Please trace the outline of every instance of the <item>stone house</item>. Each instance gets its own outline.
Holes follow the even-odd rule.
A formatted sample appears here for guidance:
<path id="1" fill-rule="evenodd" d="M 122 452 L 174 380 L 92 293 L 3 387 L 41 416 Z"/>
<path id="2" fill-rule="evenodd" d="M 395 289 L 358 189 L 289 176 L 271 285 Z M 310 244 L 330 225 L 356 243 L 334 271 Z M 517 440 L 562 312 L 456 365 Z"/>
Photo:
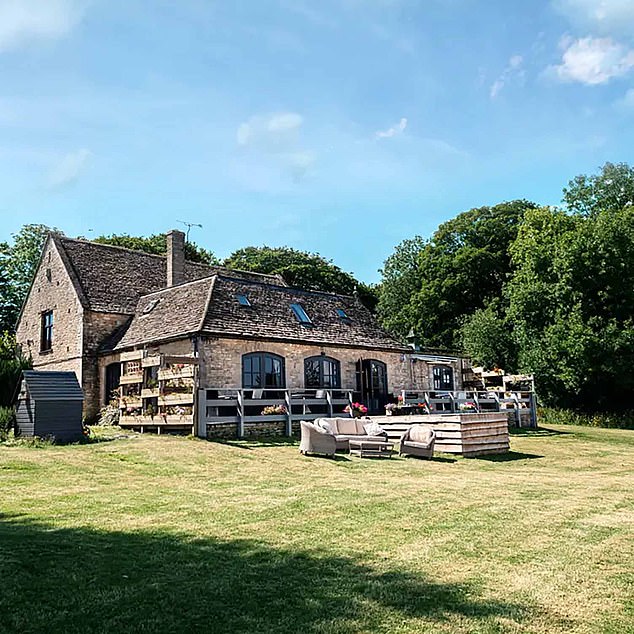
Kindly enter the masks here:
<path id="1" fill-rule="evenodd" d="M 44 246 L 41 259 L 17 326 L 17 339 L 37 369 L 74 370 L 85 392 L 85 417 L 92 420 L 116 392 L 123 416 L 131 424 L 196 426 L 197 408 L 203 408 L 215 423 L 234 422 L 233 404 L 240 408 L 240 421 L 256 418 L 261 405 L 288 402 L 291 390 L 312 396 L 313 410 L 320 399 L 332 410 L 353 397 L 377 412 L 401 390 L 459 390 L 462 384 L 462 361 L 454 356 L 439 357 L 414 351 L 383 332 L 372 315 L 355 297 L 291 288 L 280 276 L 238 271 L 186 261 L 182 231 L 169 232 L 167 256 L 159 256 L 50 234 Z M 249 408 L 240 400 L 249 397 Z"/>

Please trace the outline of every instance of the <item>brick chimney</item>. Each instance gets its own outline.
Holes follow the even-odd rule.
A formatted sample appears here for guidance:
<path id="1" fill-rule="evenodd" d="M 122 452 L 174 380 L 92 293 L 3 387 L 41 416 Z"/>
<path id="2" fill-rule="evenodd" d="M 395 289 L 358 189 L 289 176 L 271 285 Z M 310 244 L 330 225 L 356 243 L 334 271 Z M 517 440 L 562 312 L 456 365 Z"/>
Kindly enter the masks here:
<path id="1" fill-rule="evenodd" d="M 167 233 L 166 239 L 167 243 L 167 288 L 184 282 L 185 242 L 185 234 L 178 230 L 172 230 Z"/>

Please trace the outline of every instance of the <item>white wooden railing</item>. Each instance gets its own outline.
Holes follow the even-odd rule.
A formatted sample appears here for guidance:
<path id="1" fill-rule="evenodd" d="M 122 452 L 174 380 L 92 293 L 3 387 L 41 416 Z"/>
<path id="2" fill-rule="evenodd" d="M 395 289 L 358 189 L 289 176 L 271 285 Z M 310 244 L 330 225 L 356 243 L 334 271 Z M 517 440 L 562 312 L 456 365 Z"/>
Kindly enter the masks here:
<path id="1" fill-rule="evenodd" d="M 462 411 L 489 412 L 495 412 L 513 410 L 515 414 L 517 425 L 522 427 L 521 414 L 528 411 L 532 428 L 537 426 L 537 401 L 534 392 L 528 391 L 502 392 L 482 390 L 442 391 L 413 391 L 403 390 L 400 394 L 400 401 L 406 407 L 424 403 L 431 412 L 438 413 L 454 413 Z"/>
<path id="2" fill-rule="evenodd" d="M 264 389 L 218 388 L 205 388 L 198 391 L 198 435 L 204 438 L 207 434 L 207 426 L 230 423 L 236 423 L 238 437 L 244 436 L 244 423 L 285 422 L 285 435 L 292 436 L 292 423 L 302 420 L 313 420 L 317 418 L 343 415 L 344 408 L 353 402 L 353 392 L 348 390 L 308 389 Z M 284 406 L 286 413 L 276 414 L 262 414 L 262 409 L 270 406 Z"/>

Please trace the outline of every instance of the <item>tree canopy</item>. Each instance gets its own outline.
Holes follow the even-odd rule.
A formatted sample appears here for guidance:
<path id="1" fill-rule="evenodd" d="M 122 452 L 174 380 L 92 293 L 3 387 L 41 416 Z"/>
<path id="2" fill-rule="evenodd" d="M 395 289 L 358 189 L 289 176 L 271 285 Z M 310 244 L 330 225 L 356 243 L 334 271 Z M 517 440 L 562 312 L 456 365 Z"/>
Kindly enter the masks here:
<path id="1" fill-rule="evenodd" d="M 29 224 L 22 227 L 18 233 L 13 235 L 13 244 L 0 243 L 0 332 L 14 330 L 23 303 L 26 297 L 38 263 L 44 243 L 49 232 L 59 230 L 39 224 Z"/>
<path id="2" fill-rule="evenodd" d="M 590 175 L 579 175 L 572 179 L 564 190 L 564 196 L 563 201 L 569 211 L 585 216 L 589 216 L 602 211 L 609 211 L 616 212 L 634 204 L 634 167 L 624 163 L 614 164 L 607 161 L 598 174 Z"/>
<path id="3" fill-rule="evenodd" d="M 251 246 L 237 250 L 224 260 L 223 265 L 230 268 L 270 274 L 280 274 L 289 285 L 310 290 L 315 290 L 350 295 L 356 293 L 361 301 L 370 309 L 374 309 L 377 301 L 375 288 L 358 281 L 350 274 L 344 271 L 321 255 L 302 251 L 287 247 L 255 247 Z"/>
<path id="4" fill-rule="evenodd" d="M 519 352 L 518 361 L 520 370 L 535 372 L 540 392 L 547 403 L 593 411 L 631 408 L 630 395 L 634 387 L 634 375 L 631 370 L 634 359 L 634 208 L 629 206 L 623 209 L 596 212 L 590 217 L 575 217 L 553 209 L 539 209 L 528 214 L 512 248 L 515 272 L 506 289 L 509 300 L 508 317 Z"/>
<path id="5" fill-rule="evenodd" d="M 419 237 L 402 242 L 385 264 L 378 311 L 385 326 L 398 336 L 405 337 L 411 329 L 420 343 L 427 346 L 455 349 L 460 345 L 460 329 L 464 318 L 494 299 L 502 296 L 502 289 L 510 271 L 510 258 L 509 247 L 515 238 L 526 210 L 537 208 L 535 204 L 524 200 L 519 200 L 470 210 L 441 225 L 429 240 L 425 241 Z"/>
<path id="6" fill-rule="evenodd" d="M 98 243 L 113 245 L 156 255 L 165 255 L 167 251 L 167 245 L 166 234 L 162 233 L 148 236 L 131 236 L 127 234 L 113 234 L 109 236 L 99 236 L 93 240 Z M 212 252 L 201 247 L 191 242 L 185 242 L 185 257 L 190 261 L 212 265 L 220 263 L 218 259 Z"/>

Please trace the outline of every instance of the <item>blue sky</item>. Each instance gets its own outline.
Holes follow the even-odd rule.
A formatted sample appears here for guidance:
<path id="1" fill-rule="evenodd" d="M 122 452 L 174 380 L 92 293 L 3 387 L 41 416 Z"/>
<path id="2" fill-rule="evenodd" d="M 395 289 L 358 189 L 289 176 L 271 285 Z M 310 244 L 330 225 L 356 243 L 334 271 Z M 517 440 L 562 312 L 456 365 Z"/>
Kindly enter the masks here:
<path id="1" fill-rule="evenodd" d="M 6 240 L 25 223 L 53 224 L 69 235 L 93 236 L 105 233 L 151 234 L 179 226 L 177 219 L 204 224 L 202 229 L 192 229 L 191 238 L 222 257 L 237 248 L 253 244 L 286 245 L 319 252 L 366 281 L 377 281 L 379 267 L 397 243 L 416 234 L 428 236 L 439 223 L 470 207 L 523 197 L 545 204 L 559 204 L 563 185 L 577 173 L 595 172 L 606 160 L 634 162 L 634 2 L 628 0 L 181 0 L 0 0 L 0 240 Z"/>

